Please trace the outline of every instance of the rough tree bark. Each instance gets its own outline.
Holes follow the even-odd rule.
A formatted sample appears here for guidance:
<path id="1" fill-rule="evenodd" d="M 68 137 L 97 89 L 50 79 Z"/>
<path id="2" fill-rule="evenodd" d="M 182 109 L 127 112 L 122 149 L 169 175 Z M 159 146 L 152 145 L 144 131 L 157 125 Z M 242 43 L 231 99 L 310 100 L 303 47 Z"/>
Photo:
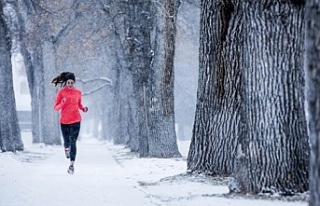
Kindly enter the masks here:
<path id="1" fill-rule="evenodd" d="M 6 18 L 5 9 L 5 2 L 2 0 L 0 0 L 0 63 L 0 75 L 1 79 L 0 84 L 0 116 L 1 114 L 0 123 L 0 148 L 2 152 L 9 151 L 15 152 L 17 150 L 23 150 L 23 144 L 21 140 L 20 128 L 19 127 L 14 94 L 12 73 L 11 54 L 12 39 L 11 37 L 10 26 Z"/>
<path id="2" fill-rule="evenodd" d="M 320 63 L 320 21 L 319 23 L 320 15 L 320 0 L 309 0 L 306 4 L 306 40 L 305 44 L 306 46 L 306 63 L 305 67 L 306 75 L 306 87 L 307 109 L 310 141 L 311 145 L 310 164 L 310 172 L 309 185 L 310 195 L 309 206 L 320 206 L 320 154 L 319 156 L 320 148 L 320 102 Z"/>
<path id="3" fill-rule="evenodd" d="M 149 107 L 149 90 L 148 86 L 149 78 L 149 70 L 151 61 L 150 50 L 151 52 L 150 43 L 150 31 L 151 22 L 150 9 L 151 3 L 150 1 L 136 0 L 129 0 L 128 3 L 126 12 L 125 27 L 128 32 L 127 33 L 125 39 L 125 52 L 127 56 L 128 69 L 132 71 L 133 83 L 133 93 L 136 103 L 136 109 L 138 131 L 139 151 L 140 157 L 147 157 L 149 154 L 149 141 L 148 137 L 149 133 L 148 128 L 148 116 L 147 111 Z"/>
<path id="4" fill-rule="evenodd" d="M 244 38 L 242 74 L 242 88 L 241 125 L 244 129 L 241 133 L 239 139 L 239 151 L 233 175 L 234 180 L 229 186 L 232 191 L 243 193 L 277 193 L 285 195 L 297 192 L 304 192 L 308 190 L 308 179 L 309 149 L 306 121 L 304 110 L 304 85 L 303 62 L 304 40 L 304 5 L 296 1 L 274 1 L 270 0 L 256 1 L 250 1 L 244 0 L 242 4 L 242 10 L 244 14 L 245 28 L 243 32 Z"/>
<path id="5" fill-rule="evenodd" d="M 197 103 L 195 116 L 195 120 L 188 158 L 188 171 L 196 173 L 203 173 L 213 175 L 218 175 L 229 176 L 232 171 L 234 163 L 238 140 L 239 126 L 240 86 L 241 38 L 242 20 L 239 9 L 239 5 L 238 1 L 222 0 L 220 1 L 202 1 L 201 5 L 200 38 L 200 65 Z"/>
<path id="6" fill-rule="evenodd" d="M 179 0 L 163 0 L 156 3 L 154 3 L 152 9 L 155 13 L 153 35 L 151 40 L 152 44 L 153 59 L 151 63 L 150 78 L 148 86 L 150 93 L 149 99 L 148 100 L 150 104 L 148 111 L 149 145 L 149 156 L 156 157 L 173 157 L 180 156 L 177 145 L 177 141 L 175 129 L 174 108 L 174 61 L 175 49 L 176 27 L 177 15 L 180 2 Z"/>

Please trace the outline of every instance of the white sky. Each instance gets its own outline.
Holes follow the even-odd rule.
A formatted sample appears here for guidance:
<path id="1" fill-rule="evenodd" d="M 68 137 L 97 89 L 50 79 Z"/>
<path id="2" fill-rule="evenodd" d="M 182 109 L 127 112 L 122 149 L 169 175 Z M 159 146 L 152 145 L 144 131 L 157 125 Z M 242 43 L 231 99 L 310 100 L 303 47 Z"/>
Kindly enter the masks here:
<path id="1" fill-rule="evenodd" d="M 24 152 L 13 153 L 0 153 L 0 206 L 54 206 L 61 205 L 76 206 L 101 205 L 115 206 L 170 205 L 174 206 L 178 205 L 185 206 L 199 205 L 204 206 L 228 206 L 232 205 L 239 206 L 307 206 L 308 202 L 291 202 L 263 200 L 256 200 L 240 198 L 235 199 L 218 197 L 212 195 L 228 193 L 228 188 L 224 186 L 215 186 L 207 182 L 203 182 L 188 178 L 177 178 L 172 181 L 159 181 L 164 178 L 186 173 L 186 157 L 189 145 L 189 141 L 179 142 L 179 148 L 183 156 L 182 158 L 168 159 L 146 158 L 138 158 L 122 146 L 117 146 L 107 142 L 99 142 L 93 139 L 83 139 L 78 142 L 78 152 L 74 175 L 67 174 L 68 161 L 65 157 L 62 146 L 31 145 L 31 133 L 23 132 L 23 139 L 26 148 Z"/>

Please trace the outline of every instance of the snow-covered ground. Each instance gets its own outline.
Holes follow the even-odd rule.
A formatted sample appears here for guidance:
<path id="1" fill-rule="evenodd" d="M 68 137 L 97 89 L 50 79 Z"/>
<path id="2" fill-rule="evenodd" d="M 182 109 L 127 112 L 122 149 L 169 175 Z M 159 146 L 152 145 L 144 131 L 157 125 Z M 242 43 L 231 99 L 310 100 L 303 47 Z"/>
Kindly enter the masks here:
<path id="1" fill-rule="evenodd" d="M 32 145 L 30 133 L 25 132 L 22 137 L 25 144 L 25 151 L 15 153 L 0 153 L 0 206 L 43 206 L 72 205 L 83 206 L 93 205 L 124 206 L 158 205 L 187 206 L 198 205 L 207 206 L 228 206 L 232 205 L 239 206 L 308 206 L 307 201 L 298 201 L 294 198 L 287 199 L 278 197 L 263 197 L 258 199 L 248 196 L 236 196 L 228 195 L 228 189 L 223 181 L 211 180 L 201 176 L 191 176 L 186 173 L 186 156 L 188 151 L 189 141 L 179 142 L 179 148 L 183 158 L 166 159 L 148 158 L 139 158 L 123 146 L 115 145 L 109 142 L 102 142 L 92 139 L 83 139 L 78 142 L 78 152 L 74 175 L 67 174 L 68 161 L 65 157 L 61 146 Z"/>

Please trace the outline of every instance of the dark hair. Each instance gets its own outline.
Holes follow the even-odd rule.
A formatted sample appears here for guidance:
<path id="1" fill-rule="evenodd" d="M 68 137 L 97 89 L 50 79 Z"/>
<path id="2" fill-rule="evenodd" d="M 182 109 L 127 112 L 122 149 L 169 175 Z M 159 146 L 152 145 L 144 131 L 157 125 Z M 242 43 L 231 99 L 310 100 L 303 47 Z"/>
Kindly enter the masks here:
<path id="1" fill-rule="evenodd" d="M 71 79 L 72 80 L 75 82 L 75 77 L 74 73 L 70 72 L 63 72 L 60 74 L 51 81 L 51 83 L 55 84 L 56 87 L 58 85 L 56 84 L 61 84 L 61 86 L 67 85 L 66 84 L 67 80 Z"/>

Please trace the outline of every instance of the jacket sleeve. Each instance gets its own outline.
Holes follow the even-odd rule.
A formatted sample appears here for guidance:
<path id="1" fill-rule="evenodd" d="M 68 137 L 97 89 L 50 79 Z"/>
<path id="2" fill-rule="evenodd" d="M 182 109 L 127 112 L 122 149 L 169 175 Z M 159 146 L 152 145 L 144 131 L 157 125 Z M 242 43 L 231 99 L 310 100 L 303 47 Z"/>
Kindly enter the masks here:
<path id="1" fill-rule="evenodd" d="M 54 106 L 54 110 L 57 111 L 59 111 L 62 107 L 64 104 L 62 101 L 62 97 L 61 92 L 57 92 L 59 93 L 57 94 Z"/>
<path id="2" fill-rule="evenodd" d="M 83 111 L 84 111 L 84 106 L 82 104 L 82 94 L 83 93 L 79 92 L 79 96 L 78 107 L 80 109 Z"/>

